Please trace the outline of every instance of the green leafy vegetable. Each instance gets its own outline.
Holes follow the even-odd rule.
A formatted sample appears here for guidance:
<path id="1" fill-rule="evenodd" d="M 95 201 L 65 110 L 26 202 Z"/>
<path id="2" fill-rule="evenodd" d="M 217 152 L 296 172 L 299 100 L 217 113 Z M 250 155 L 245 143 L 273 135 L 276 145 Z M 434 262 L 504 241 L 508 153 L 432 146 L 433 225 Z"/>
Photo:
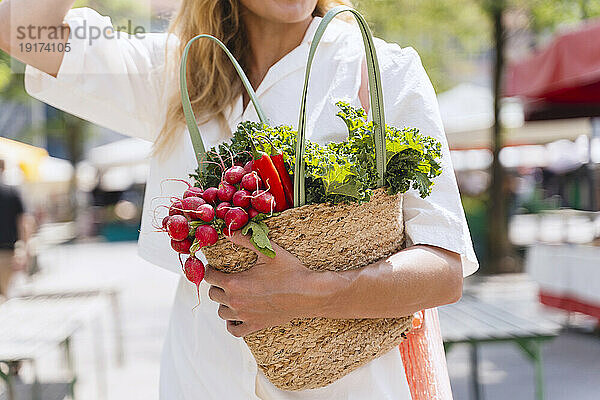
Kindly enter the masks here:
<path id="1" fill-rule="evenodd" d="M 262 221 L 257 221 L 251 220 L 242 230 L 242 234 L 246 235 L 251 231 L 250 241 L 256 249 L 270 258 L 274 258 L 276 254 L 274 250 L 268 237 L 269 230 L 267 225 Z"/>
<path id="2" fill-rule="evenodd" d="M 373 134 L 374 130 L 373 121 L 369 122 L 363 109 L 355 108 L 344 102 L 337 102 L 340 111 L 336 114 L 345 124 L 348 130 L 348 140 L 340 143 L 331 143 L 320 145 L 309 140 L 306 145 L 305 162 L 305 183 L 307 204 L 324 203 L 365 202 L 370 200 L 373 190 L 377 188 L 378 175 L 376 165 Z M 390 194 L 403 193 L 411 189 L 417 190 L 422 198 L 430 195 L 433 185 L 433 179 L 441 174 L 441 144 L 434 139 L 420 134 L 419 129 L 409 128 L 399 129 L 386 125 L 387 170 L 384 182 Z M 204 176 L 192 175 L 192 177 L 200 180 L 202 186 L 216 186 L 220 182 L 222 170 L 220 166 L 221 160 L 227 160 L 230 167 L 232 156 L 234 162 L 244 163 L 251 159 L 249 152 L 250 138 L 265 137 L 282 152 L 290 174 L 294 169 L 297 132 L 290 126 L 272 127 L 253 122 L 244 122 L 239 124 L 231 141 L 222 144 L 207 154 L 208 170 Z M 265 151 L 270 152 L 270 144 L 262 140 Z"/>

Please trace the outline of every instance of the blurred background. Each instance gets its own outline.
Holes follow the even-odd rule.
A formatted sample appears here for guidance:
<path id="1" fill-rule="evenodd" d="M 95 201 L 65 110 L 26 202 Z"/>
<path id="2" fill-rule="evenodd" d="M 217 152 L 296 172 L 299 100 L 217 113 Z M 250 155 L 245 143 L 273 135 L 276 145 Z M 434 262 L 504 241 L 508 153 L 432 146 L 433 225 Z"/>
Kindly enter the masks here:
<path id="1" fill-rule="evenodd" d="M 600 147 L 600 0 L 361 0 L 356 5 L 366 16 L 378 37 L 417 49 L 436 90 L 462 198 L 481 269 L 466 281 L 465 296 L 458 304 L 439 309 L 455 399 L 596 399 L 600 375 Z M 156 399 L 161 347 L 178 276 L 154 267 L 136 257 L 136 243 L 151 144 L 95 126 L 28 97 L 23 86 L 22 68 L 0 51 L 0 172 L 6 193 L 0 208 L 21 215 L 15 252 L 0 251 L 0 399 L 21 398 L 61 399 L 73 392 L 80 399 Z M 128 20 L 139 21 L 149 31 L 165 31 L 176 0 L 106 0 L 79 2 L 113 18 L 115 26 Z"/>

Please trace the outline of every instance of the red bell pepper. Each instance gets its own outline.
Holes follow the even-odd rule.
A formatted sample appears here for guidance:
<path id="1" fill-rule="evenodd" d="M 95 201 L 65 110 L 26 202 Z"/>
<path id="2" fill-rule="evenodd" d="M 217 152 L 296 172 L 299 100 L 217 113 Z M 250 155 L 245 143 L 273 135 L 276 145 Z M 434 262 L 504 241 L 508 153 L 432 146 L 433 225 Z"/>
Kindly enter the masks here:
<path id="1" fill-rule="evenodd" d="M 253 158 L 252 169 L 257 172 L 268 190 L 275 197 L 275 211 L 279 212 L 283 211 L 289 207 L 286 198 L 285 192 L 278 171 L 269 155 L 263 152 L 258 150 L 253 146 Z"/>
<path id="2" fill-rule="evenodd" d="M 293 184 L 289 173 L 287 169 L 283 158 L 283 154 L 280 152 L 270 156 L 273 163 L 278 172 L 284 191 L 286 200 L 289 206 L 294 205 L 293 196 Z"/>
<path id="3" fill-rule="evenodd" d="M 291 179 L 290 175 L 287 169 L 283 158 L 283 154 L 272 142 L 268 137 L 264 136 L 260 136 L 259 139 L 266 140 L 270 145 L 271 153 L 270 157 L 274 165 L 278 172 L 281 182 L 283 186 L 286 199 L 288 204 L 288 208 L 293 206 L 294 202 L 293 197 L 293 183 Z"/>

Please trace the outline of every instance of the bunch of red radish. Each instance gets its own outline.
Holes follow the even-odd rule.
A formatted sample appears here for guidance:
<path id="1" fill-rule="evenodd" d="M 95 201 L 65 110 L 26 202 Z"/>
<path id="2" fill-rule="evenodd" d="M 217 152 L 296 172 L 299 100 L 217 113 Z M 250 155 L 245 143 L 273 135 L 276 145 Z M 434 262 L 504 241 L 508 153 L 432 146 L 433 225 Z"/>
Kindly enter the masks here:
<path id="1" fill-rule="evenodd" d="M 205 268 L 203 263 L 194 254 L 197 249 L 215 244 L 219 238 L 219 229 L 224 235 L 229 236 L 235 231 L 242 229 L 251 219 L 256 217 L 260 214 L 271 214 L 275 211 L 279 211 L 274 195 L 269 191 L 269 187 L 264 188 L 263 181 L 257 171 L 253 170 L 254 161 L 250 161 L 243 167 L 239 165 L 234 165 L 224 171 L 218 187 L 201 188 L 189 185 L 185 191 L 181 198 L 173 198 L 170 206 L 168 215 L 162 220 L 162 230 L 168 233 L 171 240 L 171 247 L 181 255 L 191 254 L 186 260 L 183 267 L 186 278 L 198 287 L 204 276 Z"/>

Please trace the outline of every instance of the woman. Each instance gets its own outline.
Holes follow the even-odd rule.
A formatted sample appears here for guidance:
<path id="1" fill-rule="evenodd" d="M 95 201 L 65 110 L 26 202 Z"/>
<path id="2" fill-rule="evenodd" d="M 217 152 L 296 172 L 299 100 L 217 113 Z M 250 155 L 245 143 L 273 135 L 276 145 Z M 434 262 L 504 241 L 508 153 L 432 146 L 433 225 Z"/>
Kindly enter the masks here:
<path id="1" fill-rule="evenodd" d="M 309 391 L 285 392 L 274 388 L 258 370 L 241 337 L 264 327 L 280 324 L 296 317 L 319 316 L 338 318 L 385 317 L 408 315 L 416 311 L 456 301 L 461 296 L 462 278 L 477 269 L 434 93 L 416 51 L 377 40 L 377 48 L 382 74 L 387 119 L 390 125 L 416 127 L 443 143 L 443 174 L 436 179 L 433 194 L 425 200 L 412 192 L 405 194 L 404 215 L 409 248 L 355 272 L 317 273 L 306 270 L 296 258 L 279 248 L 275 260 L 260 259 L 262 266 L 231 277 L 208 268 L 201 290 L 201 306 L 191 313 L 196 301 L 194 286 L 180 279 L 163 354 L 161 378 L 161 399 L 410 399 L 400 354 L 395 349 L 326 387 Z M 182 186 L 163 183 L 166 178 L 184 177 L 197 166 L 178 98 L 176 68 L 183 45 L 197 33 L 210 33 L 222 39 L 240 60 L 272 124 L 294 124 L 298 117 L 300 96 L 309 44 L 324 11 L 345 1 L 297 0 L 184 0 L 171 27 L 172 34 L 147 34 L 142 37 L 111 37 L 110 20 L 87 8 L 68 11 L 74 0 L 6 0 L 0 3 L 1 21 L 7 21 L 9 6 L 13 12 L 12 26 L 61 26 L 63 20 L 72 33 L 94 26 L 107 33 L 94 40 L 77 35 L 67 38 L 38 40 L 70 46 L 70 52 L 39 53 L 22 51 L 3 23 L 2 48 L 29 65 L 26 74 L 26 90 L 36 98 L 95 123 L 123 133 L 153 141 L 156 150 L 151 161 L 139 247 L 141 257 L 181 275 L 180 267 L 165 235 L 151 232 L 157 197 L 179 194 Z M 353 105 L 369 107 L 363 62 L 364 51 L 355 26 L 336 20 L 328 29 L 316 54 L 308 102 L 308 137 L 319 142 L 344 139 L 346 128 L 336 116 L 335 100 L 344 99 Z M 188 83 L 205 144 L 210 147 L 227 138 L 239 121 L 258 119 L 228 61 L 216 47 L 207 41 L 197 43 L 190 54 Z M 247 246 L 245 238 L 237 236 L 232 240 Z"/>

